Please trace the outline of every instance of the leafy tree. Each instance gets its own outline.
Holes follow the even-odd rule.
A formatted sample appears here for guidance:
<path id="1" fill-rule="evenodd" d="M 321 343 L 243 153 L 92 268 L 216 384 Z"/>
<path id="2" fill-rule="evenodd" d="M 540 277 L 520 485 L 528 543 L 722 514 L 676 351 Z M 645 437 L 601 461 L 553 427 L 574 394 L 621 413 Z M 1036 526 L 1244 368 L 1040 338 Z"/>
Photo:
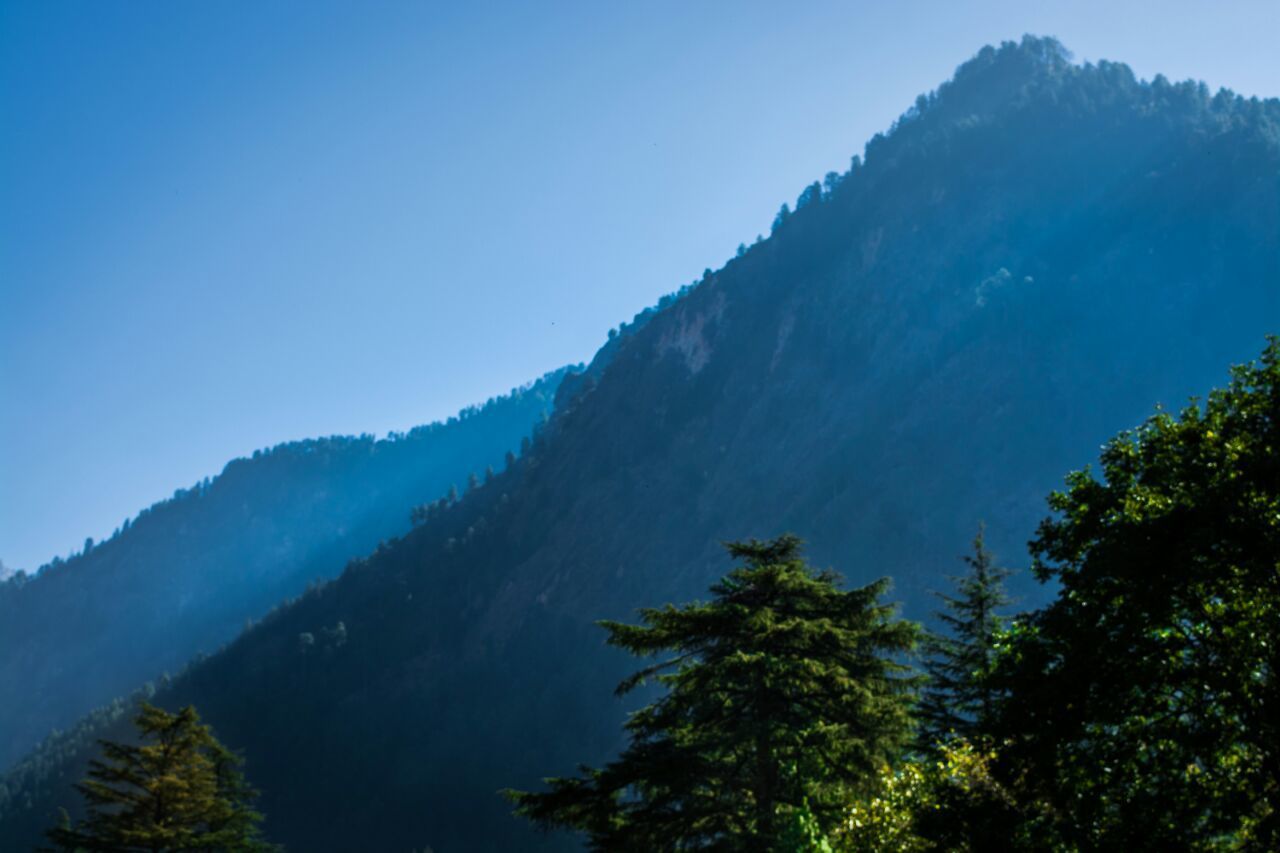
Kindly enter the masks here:
<path id="1" fill-rule="evenodd" d="M 958 736 L 971 741 L 989 729 L 998 695 L 988 676 L 994 661 L 998 636 L 1006 621 L 998 612 L 1011 603 L 1003 584 L 1011 571 L 998 566 L 985 544 L 984 529 L 981 525 L 973 542 L 973 554 L 963 557 L 969 571 L 964 576 L 952 578 L 956 591 L 955 596 L 937 593 L 945 608 L 935 614 L 947 633 L 930 633 L 924 643 L 930 654 L 925 666 L 930 678 L 919 707 L 924 745 L 929 748 L 951 737 Z"/>
<path id="2" fill-rule="evenodd" d="M 889 584 L 884 580 L 848 592 L 839 590 L 837 574 L 812 570 L 800 556 L 800 540 L 790 535 L 771 540 L 728 544 L 728 553 L 744 562 L 713 587 L 711 602 L 641 610 L 642 625 L 603 622 L 611 643 L 641 657 L 669 655 L 636 673 L 617 688 L 623 695 L 654 677 L 668 689 L 663 698 L 633 714 L 627 723 L 631 745 L 604 769 L 585 768 L 583 777 L 549 779 L 550 790 L 542 793 L 508 792 L 519 813 L 545 827 L 565 827 L 585 831 L 594 849 L 695 849 L 772 850 L 797 831 L 796 818 L 810 813 L 824 834 L 835 825 L 850 798 L 873 790 L 880 771 L 910 739 L 910 708 L 917 679 L 893 659 L 915 648 L 919 626 L 896 619 L 891 606 L 879 603 Z"/>
<path id="3" fill-rule="evenodd" d="M 1276 680 L 1280 649 L 1280 341 L 1274 337 L 1258 362 L 1235 369 L 1229 386 L 1173 415 L 1163 412 L 1107 443 L 1101 455 L 1101 478 L 1086 468 L 1067 477 L 1067 489 L 1049 498 L 1056 516 L 1043 522 L 1032 545 L 1037 575 L 1061 587 L 1055 602 L 1012 629 L 995 675 L 1011 696 L 1001 704 L 998 722 L 1006 778 L 1023 778 L 1052 805 L 1055 818 L 1045 830 L 1066 846 L 1089 849 L 1280 849 L 1280 688 Z"/>
<path id="4" fill-rule="evenodd" d="M 259 828 L 262 816 L 249 805 L 256 795 L 239 771 L 240 759 L 215 739 L 208 726 L 202 723 L 191 705 L 173 715 L 144 701 L 134 721 L 144 743 L 137 745 L 100 741 L 104 759 L 91 761 L 88 778 L 77 786 L 87 802 L 88 816 L 73 827 L 64 812 L 62 824 L 47 834 L 60 851 L 267 851 L 276 849 L 262 840 Z"/>
<path id="5" fill-rule="evenodd" d="M 878 853 L 890 851 L 897 853 L 912 853 L 931 849 L 929 842 L 915 833 L 916 816 L 929 810 L 933 804 L 932 796 L 935 779 L 929 772 L 929 765 L 913 759 L 895 767 L 883 766 L 879 772 L 878 784 L 872 795 L 860 798 L 850 805 L 833 831 L 834 846 L 830 848 L 843 853 Z"/>
<path id="6" fill-rule="evenodd" d="M 873 796 L 852 803 L 829 839 L 835 853 L 866 853 L 923 851 L 988 852 L 1010 849 L 1018 840 L 1011 833 L 1035 807 L 1019 803 L 1015 793 L 995 779 L 991 768 L 997 757 L 995 750 L 978 748 L 961 737 L 953 737 L 940 744 L 931 758 L 916 757 L 882 769 L 880 784 Z"/>
<path id="7" fill-rule="evenodd" d="M 817 820 L 806 802 L 800 808 L 789 815 L 776 848 L 777 853 L 833 853 L 833 849 L 828 838 L 823 834 Z"/>

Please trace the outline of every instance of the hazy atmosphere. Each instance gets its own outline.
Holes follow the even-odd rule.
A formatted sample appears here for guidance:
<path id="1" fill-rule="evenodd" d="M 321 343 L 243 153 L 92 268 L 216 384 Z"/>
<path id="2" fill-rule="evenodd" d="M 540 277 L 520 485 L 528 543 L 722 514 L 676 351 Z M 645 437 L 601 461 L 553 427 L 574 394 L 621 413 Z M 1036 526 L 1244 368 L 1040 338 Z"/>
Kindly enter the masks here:
<path id="1" fill-rule="evenodd" d="M 112 532 L 126 517 L 263 446 L 310 436 L 401 430 L 448 415 L 565 364 L 588 360 L 612 327 L 723 261 L 768 228 L 778 205 L 830 170 L 845 171 L 851 154 L 985 45 L 1031 33 L 1056 36 L 1082 61 L 1126 61 L 1140 77 L 1195 78 L 1251 96 L 1277 93 L 1280 4 L 1263 2 L 738 3 L 554 4 L 339 4 L 1 3 L 0 24 L 0 407 L 0 561 L 27 570 Z"/>

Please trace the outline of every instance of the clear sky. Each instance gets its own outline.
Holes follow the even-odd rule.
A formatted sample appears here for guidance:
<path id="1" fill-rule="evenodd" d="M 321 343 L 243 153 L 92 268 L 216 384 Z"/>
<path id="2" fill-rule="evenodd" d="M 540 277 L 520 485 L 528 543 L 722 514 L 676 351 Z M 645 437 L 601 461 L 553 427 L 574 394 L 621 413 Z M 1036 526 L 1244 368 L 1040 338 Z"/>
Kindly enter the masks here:
<path id="1" fill-rule="evenodd" d="M 1082 60 L 1126 60 L 1142 77 L 1196 78 L 1246 94 L 1280 95 L 1280 2 L 912 2 L 593 2 L 575 3 L 75 2 L 0 2 L 0 560 L 28 570 L 111 530 L 142 507 L 221 469 L 227 460 L 285 440 L 337 433 L 385 432 L 440 418 L 565 363 L 587 360 L 611 327 L 730 256 L 737 245 L 766 230 L 778 206 L 828 170 L 842 170 L 868 139 L 984 45 L 1032 33 L 1057 36 Z"/>

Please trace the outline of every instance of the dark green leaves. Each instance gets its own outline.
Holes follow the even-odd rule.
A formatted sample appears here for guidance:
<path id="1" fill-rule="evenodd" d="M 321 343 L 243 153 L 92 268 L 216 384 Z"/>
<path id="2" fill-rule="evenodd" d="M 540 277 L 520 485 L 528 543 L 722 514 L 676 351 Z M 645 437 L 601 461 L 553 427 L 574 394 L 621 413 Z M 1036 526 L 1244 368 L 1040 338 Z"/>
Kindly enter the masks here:
<path id="1" fill-rule="evenodd" d="M 1011 695 L 999 720 L 1010 772 L 1025 774 L 1057 808 L 1056 832 L 1070 845 L 1186 849 L 1280 849 L 1280 690 L 1276 683 L 1280 616 L 1280 342 L 1273 340 L 1258 363 L 1234 370 L 1232 384 L 1174 417 L 1163 412 L 1106 445 L 1099 478 L 1087 470 L 1068 477 L 1067 490 L 1050 498 L 1057 515 L 1043 523 L 1032 546 L 1039 574 L 1061 584 L 1059 599 L 1012 632 L 998 678 Z"/>
<path id="2" fill-rule="evenodd" d="M 878 771 L 906 744 L 910 731 L 909 708 L 916 681 L 896 659 L 915 647 L 918 628 L 895 618 L 890 607 L 880 603 L 887 580 L 847 592 L 838 588 L 834 574 L 814 571 L 799 556 L 799 540 L 788 536 L 773 540 L 729 544 L 728 551 L 744 563 L 712 588 L 711 602 L 642 610 L 642 624 L 604 623 L 610 643 L 639 656 L 667 656 L 621 684 L 622 693 L 653 677 L 667 689 L 663 698 L 633 714 L 627 724 L 631 744 L 615 762 L 575 779 L 551 779 L 547 793 L 508 792 L 521 814 L 541 824 L 584 831 L 595 849 L 700 849 L 771 850 L 802 819 L 829 832 L 851 797 L 871 789 Z"/>

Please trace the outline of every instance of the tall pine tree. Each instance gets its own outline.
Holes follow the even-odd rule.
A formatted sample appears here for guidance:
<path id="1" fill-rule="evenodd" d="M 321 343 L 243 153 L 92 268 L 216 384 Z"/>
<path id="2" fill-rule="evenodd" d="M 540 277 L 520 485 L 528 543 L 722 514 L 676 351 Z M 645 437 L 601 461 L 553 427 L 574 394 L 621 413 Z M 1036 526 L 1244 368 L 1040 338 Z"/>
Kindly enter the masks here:
<path id="1" fill-rule="evenodd" d="M 880 602 L 888 581 L 842 592 L 835 573 L 813 571 L 800 556 L 800 540 L 787 535 L 771 541 L 728 544 L 730 555 L 745 562 L 712 588 L 711 602 L 641 610 L 642 625 L 602 622 L 612 644 L 640 657 L 667 656 L 624 681 L 617 690 L 622 695 L 653 678 L 668 689 L 663 697 L 632 715 L 626 725 L 631 742 L 620 757 L 602 769 L 584 768 L 584 776 L 548 780 L 550 790 L 541 793 L 509 792 L 518 813 L 542 825 L 582 830 L 596 850 L 773 850 L 794 830 L 795 816 L 810 812 L 824 834 L 834 827 L 851 798 L 875 789 L 878 772 L 909 742 L 910 712 L 916 680 L 896 659 L 916 646 L 918 626 L 895 618 L 893 608 Z"/>
<path id="2" fill-rule="evenodd" d="M 945 633 L 930 632 L 924 643 L 929 655 L 925 665 L 929 678 L 919 710 L 923 744 L 928 750 L 954 736 L 971 741 L 987 730 L 995 712 L 998 694 L 988 678 L 995 660 L 997 635 L 1006 621 L 999 611 L 1011 604 L 1003 583 L 1012 572 L 999 566 L 985 544 L 985 529 L 981 524 L 973 543 L 973 554 L 963 558 L 968 570 L 964 576 L 952 577 L 956 595 L 936 593 L 945 607 L 934 615 L 945 628 Z"/>
<path id="3" fill-rule="evenodd" d="M 258 827 L 263 817 L 250 807 L 256 793 L 249 787 L 239 769 L 241 759 L 220 743 L 190 705 L 174 715 L 145 702 L 134 720 L 144 743 L 136 745 L 102 741 L 103 759 L 91 762 L 88 778 L 77 786 L 87 803 L 88 816 L 73 827 L 68 820 L 48 834 L 60 851 L 167 851 L 233 851 L 247 853 L 277 849 L 263 841 Z"/>

